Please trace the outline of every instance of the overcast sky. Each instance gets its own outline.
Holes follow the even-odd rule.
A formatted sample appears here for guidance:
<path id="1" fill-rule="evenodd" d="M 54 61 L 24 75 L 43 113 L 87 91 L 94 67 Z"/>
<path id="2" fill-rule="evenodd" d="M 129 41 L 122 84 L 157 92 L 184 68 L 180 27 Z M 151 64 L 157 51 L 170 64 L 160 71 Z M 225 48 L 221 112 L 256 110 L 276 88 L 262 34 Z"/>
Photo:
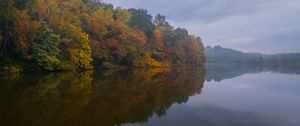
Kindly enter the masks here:
<path id="1" fill-rule="evenodd" d="M 156 15 L 158 13 L 165 15 L 170 23 L 174 26 L 186 28 L 190 33 L 201 37 L 205 45 L 219 45 L 244 51 L 249 52 L 277 53 L 282 52 L 300 52 L 300 0 L 105 0 L 103 1 L 111 3 L 115 6 L 121 6 L 127 8 L 146 8 L 152 15 Z"/>

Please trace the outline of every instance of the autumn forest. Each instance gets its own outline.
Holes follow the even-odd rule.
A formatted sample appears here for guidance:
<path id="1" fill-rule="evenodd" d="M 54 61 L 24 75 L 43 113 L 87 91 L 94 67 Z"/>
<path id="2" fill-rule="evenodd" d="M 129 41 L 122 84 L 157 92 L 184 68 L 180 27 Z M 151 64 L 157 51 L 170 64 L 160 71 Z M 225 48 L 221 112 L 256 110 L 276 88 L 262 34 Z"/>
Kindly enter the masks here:
<path id="1" fill-rule="evenodd" d="M 168 23 L 165 16 L 159 14 L 152 16 L 146 9 L 127 9 L 120 7 L 115 7 L 111 4 L 104 3 L 97 0 L 0 0 L 0 71 L 20 72 L 21 71 L 53 71 L 82 70 L 98 68 L 137 67 L 163 67 L 187 65 L 199 66 L 204 64 L 205 60 L 205 56 L 201 38 L 189 34 L 187 30 L 183 28 L 175 28 Z"/>

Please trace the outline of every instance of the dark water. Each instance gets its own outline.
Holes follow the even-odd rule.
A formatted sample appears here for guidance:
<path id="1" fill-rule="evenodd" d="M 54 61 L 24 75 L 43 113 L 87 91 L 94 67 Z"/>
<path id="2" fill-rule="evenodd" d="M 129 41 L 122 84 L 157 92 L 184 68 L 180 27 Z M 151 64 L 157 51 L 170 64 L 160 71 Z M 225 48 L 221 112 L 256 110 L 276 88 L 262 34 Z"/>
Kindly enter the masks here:
<path id="1" fill-rule="evenodd" d="M 0 126 L 107 126 L 122 125 L 129 126 L 133 125 L 160 126 L 203 126 L 300 126 L 300 76 L 298 70 L 289 66 L 284 67 L 280 66 L 261 67 L 240 65 L 208 65 L 207 70 L 199 68 L 165 69 L 144 69 L 113 71 L 104 71 L 77 73 L 28 74 L 27 75 L 5 76 L 0 76 Z"/>

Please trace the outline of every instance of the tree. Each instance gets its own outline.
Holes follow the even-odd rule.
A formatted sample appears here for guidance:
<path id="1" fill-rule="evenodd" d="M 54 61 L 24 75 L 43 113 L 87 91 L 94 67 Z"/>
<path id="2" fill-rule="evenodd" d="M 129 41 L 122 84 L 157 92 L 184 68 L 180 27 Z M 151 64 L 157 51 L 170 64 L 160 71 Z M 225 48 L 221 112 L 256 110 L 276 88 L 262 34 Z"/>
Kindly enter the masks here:
<path id="1" fill-rule="evenodd" d="M 131 19 L 131 15 L 128 11 L 127 9 L 124 9 L 120 7 L 118 7 L 114 9 L 113 12 L 113 18 L 114 20 L 118 20 L 126 24 L 129 23 L 130 19 Z"/>
<path id="2" fill-rule="evenodd" d="M 4 55 L 5 56 L 9 43 L 9 35 L 11 32 L 12 17 L 16 9 L 14 8 L 13 4 L 14 4 L 13 0 L 1 0 L 0 3 L 0 28 L 2 32 L 1 31 L 2 40 L 1 38 L 0 53 L 0 59 L 3 59 Z"/>
<path id="3" fill-rule="evenodd" d="M 34 43 L 32 45 L 33 58 L 35 62 L 37 62 L 38 65 L 44 69 L 51 71 L 57 70 L 61 70 L 62 69 L 61 62 L 60 49 L 57 47 L 60 45 L 61 41 L 60 37 L 54 33 L 52 29 L 51 29 L 45 24 L 44 23 L 40 29 L 40 30 L 37 41 Z"/>
<path id="4" fill-rule="evenodd" d="M 153 21 L 156 26 L 161 27 L 171 27 L 169 23 L 169 22 L 166 21 L 166 17 L 160 14 L 157 14 L 155 17 L 154 21 Z"/>
<path id="5" fill-rule="evenodd" d="M 154 36 L 154 32 L 155 28 L 153 23 L 152 22 L 152 18 L 151 14 L 149 14 L 147 10 L 143 9 L 129 9 L 129 13 L 130 12 L 132 16 L 131 15 L 131 19 L 129 23 L 129 26 L 134 29 L 139 29 L 144 32 L 147 37 L 149 40 L 153 40 Z"/>
<path id="6" fill-rule="evenodd" d="M 83 2 L 87 7 L 89 12 L 91 13 L 95 11 L 100 5 L 101 7 L 102 1 L 103 0 L 82 0 Z"/>
<path id="7" fill-rule="evenodd" d="M 107 37 L 109 33 L 110 32 L 108 28 L 112 26 L 114 21 L 112 17 L 113 15 L 112 11 L 110 10 L 100 9 L 91 14 L 93 15 L 91 15 L 88 19 L 87 24 L 87 32 L 89 32 L 90 33 L 92 38 L 97 40 L 101 41 L 107 38 Z"/>
<path id="8" fill-rule="evenodd" d="M 28 10 L 16 10 L 15 14 L 13 16 L 13 26 L 14 24 L 13 30 L 11 34 L 16 46 L 16 51 L 21 57 L 22 58 L 26 60 L 31 60 L 32 58 L 32 57 L 30 53 L 30 46 L 33 41 L 35 41 L 40 25 L 38 21 L 32 20 L 31 19 L 28 13 Z"/>
<path id="9" fill-rule="evenodd" d="M 135 45 L 136 46 L 142 45 L 146 44 L 147 40 L 147 38 L 143 32 L 139 30 L 133 30 L 131 33 L 131 40 Z"/>
<path id="10" fill-rule="evenodd" d="M 151 46 L 152 54 L 151 54 L 154 59 L 159 61 L 163 61 L 165 58 L 165 54 L 163 48 L 164 43 L 163 38 L 163 28 L 158 27 L 158 28 L 155 29 L 154 36 L 154 41 Z"/>
<path id="11" fill-rule="evenodd" d="M 65 47 L 67 51 L 68 54 L 66 58 L 71 60 L 71 64 L 77 69 L 91 69 L 93 68 L 91 64 L 92 60 L 91 55 L 92 57 L 92 51 L 90 46 L 89 45 L 89 36 L 85 33 L 81 31 L 81 29 L 73 25 L 70 25 L 67 31 L 66 36 L 64 36 L 64 41 L 62 42 L 66 45 Z"/>
<path id="12" fill-rule="evenodd" d="M 11 62 L 5 62 L 7 64 L 15 64 L 21 67 L 26 68 L 52 71 L 61 70 L 78 70 L 91 69 L 94 67 L 117 67 L 121 66 L 142 67 L 199 64 L 204 63 L 204 59 L 203 46 L 201 40 L 189 34 L 187 30 L 182 28 L 174 28 L 166 21 L 166 17 L 160 14 L 157 15 L 153 21 L 152 15 L 145 9 L 126 9 L 119 7 L 114 8 L 113 4 L 108 4 L 98 0 L 0 0 L 0 58 L 1 68 L 5 60 Z"/>

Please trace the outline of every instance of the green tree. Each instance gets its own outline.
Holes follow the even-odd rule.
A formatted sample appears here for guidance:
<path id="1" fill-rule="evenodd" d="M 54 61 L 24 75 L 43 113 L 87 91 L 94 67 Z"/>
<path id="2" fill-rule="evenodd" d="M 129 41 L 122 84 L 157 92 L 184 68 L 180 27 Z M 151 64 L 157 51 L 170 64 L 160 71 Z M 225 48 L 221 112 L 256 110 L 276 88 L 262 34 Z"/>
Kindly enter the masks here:
<path id="1" fill-rule="evenodd" d="M 149 40 L 153 40 L 154 36 L 154 32 L 155 28 L 154 24 L 152 22 L 152 18 L 151 14 L 149 14 L 147 10 L 143 9 L 129 9 L 129 13 L 130 12 L 132 16 L 131 15 L 131 19 L 129 23 L 129 26 L 134 29 L 139 29 L 143 31 Z"/>
<path id="2" fill-rule="evenodd" d="M 61 66 L 60 52 L 61 52 L 59 48 L 58 47 L 61 42 L 61 40 L 59 36 L 52 31 L 54 30 L 50 29 L 47 25 L 42 25 L 37 41 L 32 45 L 33 58 L 35 62 L 37 62 L 38 65 L 47 70 L 51 71 L 58 70 L 62 69 Z"/>
<path id="3" fill-rule="evenodd" d="M 154 22 L 156 26 L 161 27 L 170 27 L 170 26 L 169 22 L 166 21 L 166 17 L 160 14 L 157 14 L 155 17 L 153 22 Z"/>

